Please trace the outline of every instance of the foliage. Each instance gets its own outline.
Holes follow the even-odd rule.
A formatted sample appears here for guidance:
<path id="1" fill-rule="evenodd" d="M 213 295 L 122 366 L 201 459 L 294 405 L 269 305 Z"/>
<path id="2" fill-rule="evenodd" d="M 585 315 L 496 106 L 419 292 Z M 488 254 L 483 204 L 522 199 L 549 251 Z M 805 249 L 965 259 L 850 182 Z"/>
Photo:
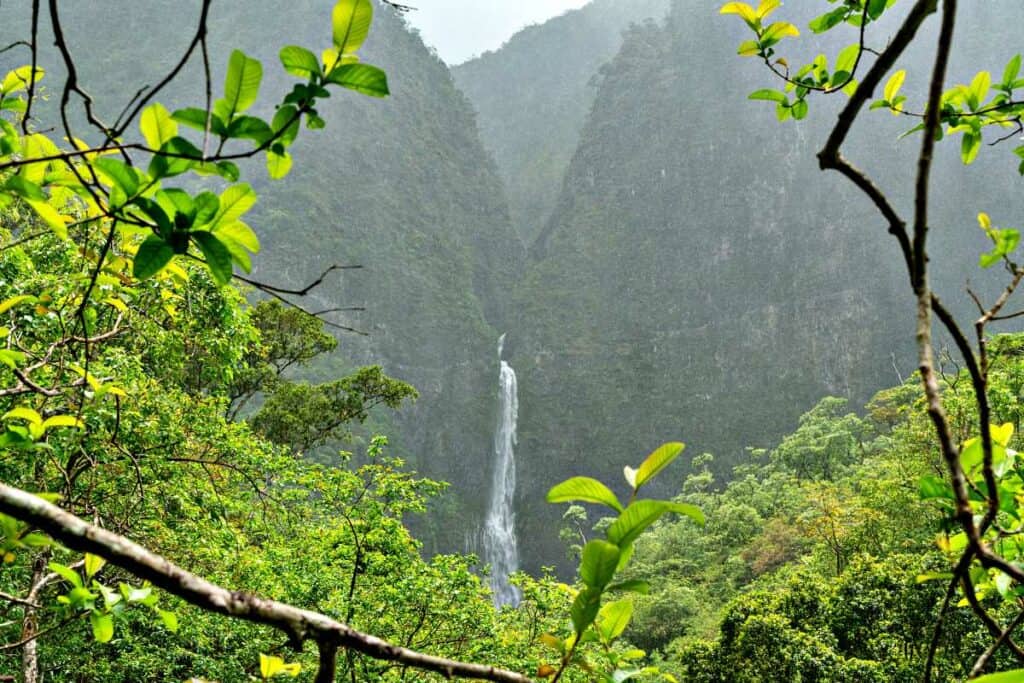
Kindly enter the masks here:
<path id="1" fill-rule="evenodd" d="M 640 489 L 679 456 L 686 447 L 680 442 L 665 443 L 649 455 L 637 468 L 624 467 L 624 476 L 631 490 L 630 498 L 625 508 L 607 486 L 592 478 L 580 476 L 571 478 L 551 488 L 546 497 L 549 503 L 578 501 L 603 505 L 618 514 L 606 525 L 606 539 L 592 539 L 582 547 L 578 573 L 583 586 L 576 592 L 570 611 L 573 630 L 570 636 L 562 638 L 546 633 L 543 641 L 559 655 L 558 666 L 545 665 L 538 670 L 538 675 L 557 681 L 569 666 L 578 665 L 587 670 L 596 668 L 577 650 L 582 643 L 595 642 L 601 645 L 601 663 L 596 666 L 605 682 L 620 681 L 645 673 L 657 673 L 656 668 L 648 671 L 634 667 L 633 661 L 644 656 L 644 651 L 617 652 L 612 647 L 628 626 L 633 613 L 633 603 L 628 597 L 607 603 L 607 596 L 619 592 L 646 593 L 650 588 L 645 580 L 615 581 L 616 575 L 627 566 L 633 554 L 635 541 L 666 513 L 678 513 L 703 525 L 704 517 L 699 508 L 686 503 L 637 497 Z"/>
<path id="2" fill-rule="evenodd" d="M 932 223 L 931 173 L 937 144 L 953 134 L 961 134 L 960 158 L 966 166 L 975 161 L 987 131 L 996 127 L 1013 131 L 991 140 L 993 146 L 1018 136 L 1024 102 L 1014 99 L 1024 80 L 1019 79 L 1021 55 L 1011 56 L 995 89 L 989 71 L 978 71 L 968 84 L 946 85 L 959 15 L 957 0 L 933 1 L 917 0 L 902 17 L 893 38 L 882 51 L 869 48 L 870 25 L 892 9 L 896 0 L 847 0 L 809 23 L 812 32 L 825 33 L 846 22 L 858 27 L 858 41 L 836 55 L 832 75 L 824 54 L 790 74 L 787 59 L 776 57 L 776 46 L 784 38 L 798 38 L 799 30 L 790 22 L 765 20 L 781 6 L 779 0 L 762 0 L 756 8 L 740 1 L 723 4 L 720 13 L 739 15 L 756 37 L 740 45 L 739 55 L 758 57 L 775 76 L 785 82 L 785 91 L 757 90 L 750 98 L 774 100 L 779 120 L 805 118 L 810 95 L 844 92 L 848 97 L 818 157 L 822 169 L 836 171 L 852 182 L 887 224 L 905 264 L 916 306 L 915 333 L 920 381 L 946 477 L 927 476 L 920 481 L 921 497 L 941 500 L 952 536 L 939 538 L 939 547 L 947 553 L 954 570 L 943 577 L 951 582 L 937 620 L 940 628 L 952 595 L 958 588 L 996 641 L 978 655 L 968 673 L 971 678 L 986 670 L 1000 646 L 1016 647 L 1008 640 L 1019 619 L 1004 628 L 990 617 L 977 596 L 996 591 L 1018 609 L 1015 584 L 1024 581 L 1016 539 L 1022 515 L 1017 498 L 1020 478 L 1015 466 L 1015 452 L 1010 446 L 1015 424 L 996 421 L 988 349 L 990 325 L 1016 316 L 1001 315 L 1024 276 L 1014 257 L 1020 234 L 1016 229 L 995 227 L 988 213 L 978 212 L 978 223 L 994 248 L 978 260 L 983 269 L 1000 262 L 1005 266 L 1008 284 L 991 302 L 969 289 L 978 311 L 971 320 L 975 341 L 933 288 L 928 239 Z M 902 218 L 887 184 L 879 184 L 872 173 L 857 168 L 844 154 L 846 140 L 863 109 L 882 109 L 921 120 L 907 134 L 921 132 L 915 175 L 889 184 L 913 187 L 914 203 L 910 219 Z M 940 378 L 933 337 L 936 321 L 952 340 L 967 371 L 976 436 L 958 433 L 956 417 L 946 407 L 956 407 L 956 399 L 947 400 Z M 914 112 L 900 93 L 908 72 L 895 67 L 930 15 L 940 13 L 940 27 L 924 101 Z M 939 635 L 931 643 L 923 675 L 929 681 Z M 883 98 L 867 103 L 884 80 Z M 1024 146 L 1013 151 L 1024 155 Z"/>

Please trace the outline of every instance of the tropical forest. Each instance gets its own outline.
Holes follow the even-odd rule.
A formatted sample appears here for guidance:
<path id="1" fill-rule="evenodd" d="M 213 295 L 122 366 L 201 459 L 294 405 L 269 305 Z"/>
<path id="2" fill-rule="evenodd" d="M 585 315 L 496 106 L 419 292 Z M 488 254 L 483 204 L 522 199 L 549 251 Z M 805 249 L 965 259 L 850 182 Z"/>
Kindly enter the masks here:
<path id="1" fill-rule="evenodd" d="M 12 0 L 0 3 L 0 683 L 432 682 L 593 683 L 1024 683 L 1024 381 L 1024 63 L 1024 3 L 1014 0 L 220 0 Z"/>

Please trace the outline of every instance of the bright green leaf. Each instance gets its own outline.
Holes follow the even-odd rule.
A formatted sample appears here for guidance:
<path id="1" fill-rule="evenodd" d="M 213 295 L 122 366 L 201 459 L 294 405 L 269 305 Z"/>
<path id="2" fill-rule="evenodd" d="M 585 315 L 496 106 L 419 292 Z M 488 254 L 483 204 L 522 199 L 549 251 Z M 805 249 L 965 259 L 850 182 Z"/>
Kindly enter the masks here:
<path id="1" fill-rule="evenodd" d="M 602 589 L 613 579 L 620 557 L 620 550 L 618 546 L 599 539 L 595 539 L 588 542 L 583 549 L 579 571 L 581 579 L 587 586 L 597 589 Z"/>
<path id="2" fill-rule="evenodd" d="M 139 280 L 144 280 L 154 275 L 163 269 L 172 259 L 174 255 L 172 246 L 157 235 L 151 235 L 141 244 L 134 258 L 133 265 L 133 276 Z"/>
<path id="3" fill-rule="evenodd" d="M 332 31 L 334 44 L 341 54 L 356 53 L 367 38 L 372 20 L 373 14 L 373 7 L 370 0 L 338 0 L 332 12 Z"/>
<path id="4" fill-rule="evenodd" d="M 548 503 L 560 503 L 574 501 L 580 501 L 605 505 L 620 512 L 623 508 L 614 493 L 599 481 L 586 477 L 573 477 L 553 487 L 548 491 L 547 498 Z"/>
<path id="5" fill-rule="evenodd" d="M 94 637 L 97 642 L 102 643 L 108 643 L 113 637 L 114 629 L 113 618 L 111 614 L 106 614 L 95 611 L 90 613 L 90 620 Z"/>
<path id="6" fill-rule="evenodd" d="M 247 110 L 256 100 L 262 77 L 262 67 L 259 61 L 247 56 L 239 50 L 234 50 L 230 56 L 225 80 L 224 91 L 230 115 Z"/>
<path id="7" fill-rule="evenodd" d="M 390 93 L 385 72 L 377 67 L 365 64 L 347 64 L 334 68 L 327 77 L 325 81 L 374 97 L 385 97 Z"/>
<path id="8" fill-rule="evenodd" d="M 280 50 L 279 55 L 282 64 L 287 72 L 293 75 L 308 79 L 321 73 L 320 63 L 315 54 L 305 48 L 297 46 L 286 46 Z"/>
<path id="9" fill-rule="evenodd" d="M 637 490 L 647 482 L 652 479 L 662 470 L 677 458 L 685 448 L 685 444 L 678 442 L 669 442 L 659 447 L 646 458 L 636 471 L 635 486 Z"/>

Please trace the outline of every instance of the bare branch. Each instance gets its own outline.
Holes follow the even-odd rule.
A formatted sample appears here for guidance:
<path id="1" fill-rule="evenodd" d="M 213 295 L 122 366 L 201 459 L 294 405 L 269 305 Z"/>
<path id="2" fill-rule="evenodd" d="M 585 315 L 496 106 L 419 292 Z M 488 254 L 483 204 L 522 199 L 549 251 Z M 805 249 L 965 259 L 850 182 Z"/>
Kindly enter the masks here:
<path id="1" fill-rule="evenodd" d="M 325 615 L 243 592 L 227 590 L 181 568 L 164 558 L 123 537 L 91 524 L 25 491 L 0 483 L 0 511 L 33 525 L 72 549 L 97 555 L 166 591 L 208 611 L 278 629 L 288 635 L 293 645 L 298 646 L 309 639 L 315 642 L 323 653 L 338 647 L 349 648 L 376 659 L 402 663 L 417 669 L 434 672 L 447 677 L 474 678 L 503 683 L 530 683 L 530 679 L 520 674 L 489 666 L 444 659 L 401 647 L 354 629 Z"/>

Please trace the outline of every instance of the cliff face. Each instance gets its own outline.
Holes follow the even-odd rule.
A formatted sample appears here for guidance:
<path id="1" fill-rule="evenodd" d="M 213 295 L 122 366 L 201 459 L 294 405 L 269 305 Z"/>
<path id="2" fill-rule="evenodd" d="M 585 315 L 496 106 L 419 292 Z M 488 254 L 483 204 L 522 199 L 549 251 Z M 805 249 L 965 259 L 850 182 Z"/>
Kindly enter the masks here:
<path id="1" fill-rule="evenodd" d="M 821 174 L 815 157 L 835 116 L 820 107 L 811 120 L 779 125 L 773 107 L 746 101 L 746 94 L 766 84 L 763 72 L 736 62 L 735 45 L 744 37 L 729 22 L 703 16 L 707 9 L 676 1 L 667 23 L 632 28 L 615 60 L 601 72 L 597 94 L 551 218 L 530 250 L 533 258 L 516 293 L 517 322 L 511 327 L 512 362 L 520 375 L 521 532 L 528 557 L 552 557 L 559 511 L 534 504 L 547 485 L 575 473 L 619 480 L 618 472 L 666 440 L 687 441 L 692 455 L 713 451 L 723 472 L 740 460 L 746 446 L 768 446 L 824 394 L 864 400 L 876 389 L 912 372 L 912 300 L 896 245 L 869 204 L 837 175 Z M 965 313 L 961 293 L 966 277 L 985 282 L 975 263 L 985 241 L 972 225 L 974 208 L 964 198 L 999 199 L 1017 181 L 1006 153 L 993 155 L 965 177 L 955 150 L 944 150 L 938 167 L 934 249 L 938 287 Z M 918 142 L 894 140 L 907 123 L 886 115 L 871 119 L 873 130 L 850 146 L 850 154 L 876 171 L 901 207 L 909 206 L 908 182 Z M 664 492 L 679 490 L 670 472 Z M 878 140 L 893 140 L 891 153 Z"/>
<path id="2" fill-rule="evenodd" d="M 495 157 L 506 190 L 513 222 L 523 241 L 532 243 L 546 223 L 557 200 L 562 181 L 577 144 L 581 130 L 598 90 L 592 79 L 602 65 L 614 57 L 622 43 L 622 32 L 631 24 L 666 15 L 669 0 L 595 0 L 588 5 L 518 33 L 501 48 L 453 68 L 452 72 L 458 86 L 468 95 L 479 115 L 479 123 L 485 147 Z"/>

